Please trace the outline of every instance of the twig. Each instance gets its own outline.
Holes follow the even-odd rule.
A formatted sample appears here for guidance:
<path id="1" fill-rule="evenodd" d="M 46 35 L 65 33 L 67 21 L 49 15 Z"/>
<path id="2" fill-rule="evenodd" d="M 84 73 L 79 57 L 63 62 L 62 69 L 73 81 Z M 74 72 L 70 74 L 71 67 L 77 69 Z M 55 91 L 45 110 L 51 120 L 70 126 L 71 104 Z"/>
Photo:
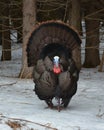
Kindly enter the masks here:
<path id="1" fill-rule="evenodd" d="M 17 81 L 12 83 L 6 84 L 1 84 L 0 87 L 5 86 L 9 86 L 13 85 L 17 83 Z"/>
<path id="2" fill-rule="evenodd" d="M 100 9 L 91 13 L 88 15 L 83 18 L 87 18 L 91 16 L 95 15 L 103 11 L 104 11 L 104 8 Z"/>
<path id="3" fill-rule="evenodd" d="M 63 21 L 65 21 L 67 14 L 68 6 L 68 2 L 70 1 L 67 0 L 66 3 L 65 8 L 65 12 L 64 16 Z"/>
<path id="4" fill-rule="evenodd" d="M 101 108 L 99 108 L 99 111 L 97 115 L 96 116 L 100 118 L 102 118 L 104 115 L 104 113 L 103 113 Z"/>
<path id="5" fill-rule="evenodd" d="M 1 115 L 0 117 L 7 118 L 10 120 L 16 120 L 23 121 L 34 124 L 44 127 L 45 127 L 52 130 L 59 130 L 56 128 L 54 128 L 50 126 L 45 125 L 40 123 L 34 122 L 29 120 L 16 118 L 12 118 L 4 116 Z"/>

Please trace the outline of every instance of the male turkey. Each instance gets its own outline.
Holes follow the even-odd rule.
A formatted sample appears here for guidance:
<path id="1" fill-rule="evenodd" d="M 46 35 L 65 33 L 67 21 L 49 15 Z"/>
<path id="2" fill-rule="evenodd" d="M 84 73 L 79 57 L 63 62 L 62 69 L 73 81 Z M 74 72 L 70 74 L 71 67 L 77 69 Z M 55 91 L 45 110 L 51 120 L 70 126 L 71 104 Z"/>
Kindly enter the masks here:
<path id="1" fill-rule="evenodd" d="M 54 104 L 52 102 L 53 98 L 57 98 L 58 103 L 57 107 L 60 112 L 60 106 L 67 107 L 73 95 L 76 93 L 77 89 L 77 83 L 79 76 L 79 71 L 80 71 L 77 67 L 75 62 L 73 59 L 72 54 L 72 50 L 80 46 L 81 41 L 78 34 L 70 27 L 64 23 L 63 22 L 51 21 L 47 21 L 49 22 L 44 22 L 40 24 L 35 28 L 30 37 L 27 46 L 27 50 L 28 66 L 34 66 L 33 75 L 34 82 L 35 84 L 35 88 L 34 90 L 37 95 L 41 100 L 45 100 L 45 101 L 50 108 L 54 108 Z"/>

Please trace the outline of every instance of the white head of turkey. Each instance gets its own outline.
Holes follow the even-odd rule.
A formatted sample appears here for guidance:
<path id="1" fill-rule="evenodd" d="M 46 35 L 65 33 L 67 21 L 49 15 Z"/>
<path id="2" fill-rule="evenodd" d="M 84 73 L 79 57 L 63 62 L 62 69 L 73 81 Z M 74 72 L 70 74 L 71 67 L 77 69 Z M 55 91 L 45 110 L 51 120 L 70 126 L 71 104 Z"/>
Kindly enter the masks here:
<path id="1" fill-rule="evenodd" d="M 60 63 L 59 59 L 60 61 L 60 57 L 58 56 L 54 56 L 53 59 L 53 65 L 54 63 L 53 67 L 53 71 L 55 74 L 59 74 L 62 70 L 61 69 L 59 61 Z"/>

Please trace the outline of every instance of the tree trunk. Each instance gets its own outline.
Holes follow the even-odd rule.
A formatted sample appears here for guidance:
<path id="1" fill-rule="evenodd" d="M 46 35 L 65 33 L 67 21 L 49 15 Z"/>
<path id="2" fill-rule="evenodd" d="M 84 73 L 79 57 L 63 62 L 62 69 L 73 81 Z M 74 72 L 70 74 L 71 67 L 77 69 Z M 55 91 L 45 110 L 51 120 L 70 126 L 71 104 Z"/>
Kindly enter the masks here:
<path id="1" fill-rule="evenodd" d="M 104 50 L 102 56 L 102 57 L 98 71 L 101 72 L 103 71 L 104 59 Z"/>
<path id="2" fill-rule="evenodd" d="M 9 21 L 9 5 L 7 2 L 7 5 L 5 6 L 7 6 L 5 10 L 5 12 L 3 12 L 3 15 L 8 18 L 3 19 L 2 22 L 3 26 L 2 24 L 2 54 L 1 59 L 2 61 L 7 60 L 11 60 L 11 45 L 10 34 Z"/>
<path id="3" fill-rule="evenodd" d="M 81 26 L 81 9 L 80 5 L 81 7 L 80 0 L 72 0 L 72 9 L 71 13 L 72 11 L 71 18 L 71 26 L 75 28 L 77 30 L 79 31 L 77 32 L 80 32 Z M 81 67 L 81 52 L 80 48 L 81 47 L 77 48 L 74 50 L 73 50 L 72 54 L 73 52 L 73 57 L 76 63 L 78 68 L 80 69 Z"/>
<path id="4" fill-rule="evenodd" d="M 0 31 L 0 45 L 2 45 L 2 32 Z M 0 30 L 3 30 L 2 29 L 2 21 L 0 19 Z"/>
<path id="5" fill-rule="evenodd" d="M 27 62 L 27 57 L 26 48 L 28 40 L 30 33 L 32 30 L 35 24 L 36 18 L 36 0 L 23 0 L 23 52 L 22 50 L 23 54 L 22 53 L 23 57 L 23 60 L 22 58 L 23 62 L 22 67 L 20 74 L 20 77 L 23 78 L 30 78 L 32 75 L 32 69 L 33 69 L 32 67 L 28 67 Z"/>
<path id="6" fill-rule="evenodd" d="M 99 65 L 100 64 L 99 49 L 99 21 L 91 20 L 87 19 L 85 20 L 86 26 L 86 44 L 85 48 L 86 46 L 85 53 L 85 60 L 83 66 L 87 68 L 93 68 Z M 93 7 L 90 7 L 89 10 L 88 14 L 92 12 L 93 12 Z"/>
<path id="7" fill-rule="evenodd" d="M 71 25 L 77 30 L 79 31 L 77 32 L 80 32 L 81 24 L 81 4 L 80 0 L 72 0 L 72 10 L 71 14 L 72 12 L 71 19 Z"/>

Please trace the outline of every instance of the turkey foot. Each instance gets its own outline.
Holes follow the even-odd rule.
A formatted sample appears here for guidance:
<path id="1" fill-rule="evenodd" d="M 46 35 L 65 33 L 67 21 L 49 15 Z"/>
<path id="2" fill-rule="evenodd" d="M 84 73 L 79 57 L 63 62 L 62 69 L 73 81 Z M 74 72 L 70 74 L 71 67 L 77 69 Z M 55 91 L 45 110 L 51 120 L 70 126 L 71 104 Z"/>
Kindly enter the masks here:
<path id="1" fill-rule="evenodd" d="M 68 105 L 71 99 L 72 98 L 65 98 L 67 99 L 62 99 L 62 104 L 65 109 Z"/>
<path id="2" fill-rule="evenodd" d="M 56 106 L 53 105 L 52 107 L 48 106 L 44 108 L 48 109 L 49 108 L 53 110 L 58 110 L 59 112 L 65 108 L 64 106 L 60 106 L 60 108 L 57 107 L 59 106 L 54 105 Z"/>
<path id="3" fill-rule="evenodd" d="M 47 108 L 51 108 L 52 109 L 53 108 L 53 104 L 51 99 L 47 99 L 49 100 L 45 100 L 45 101 L 48 106 Z"/>
<path id="4" fill-rule="evenodd" d="M 57 98 L 57 101 L 58 105 L 53 105 L 52 100 L 51 99 L 45 100 L 45 101 L 48 106 L 47 105 L 46 109 L 49 108 L 54 110 L 58 110 L 60 112 L 64 107 L 61 103 L 61 102 L 60 98 Z"/>

